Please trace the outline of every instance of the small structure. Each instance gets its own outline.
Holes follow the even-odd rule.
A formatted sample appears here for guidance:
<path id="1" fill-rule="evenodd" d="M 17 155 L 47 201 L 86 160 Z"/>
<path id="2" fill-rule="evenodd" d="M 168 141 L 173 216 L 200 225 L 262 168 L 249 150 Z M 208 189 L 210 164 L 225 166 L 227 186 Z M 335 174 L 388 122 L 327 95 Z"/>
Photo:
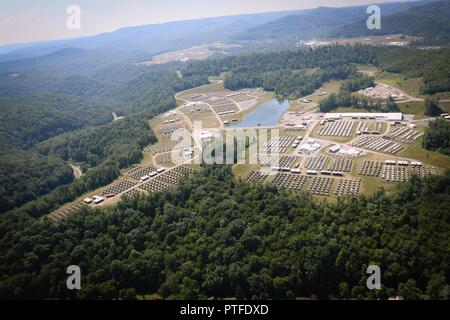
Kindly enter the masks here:
<path id="1" fill-rule="evenodd" d="M 87 205 L 88 204 L 92 203 L 93 200 L 92 199 L 88 197 L 89 198 L 85 198 L 84 201 Z"/>
<path id="2" fill-rule="evenodd" d="M 93 196 L 93 198 L 94 204 L 98 204 L 104 201 L 104 198 L 97 195 Z"/>
<path id="3" fill-rule="evenodd" d="M 340 151 L 341 147 L 339 144 L 337 144 L 333 146 L 328 149 L 330 151 L 328 152 L 335 153 L 336 153 Z"/>
<path id="4" fill-rule="evenodd" d="M 388 113 L 365 113 L 361 112 L 361 113 L 356 112 L 356 113 L 349 112 L 347 113 L 326 113 L 324 117 L 327 121 L 330 121 L 344 119 L 348 118 L 355 119 L 377 119 L 389 121 L 402 121 L 403 119 L 403 114 L 398 112 Z"/>
<path id="5" fill-rule="evenodd" d="M 149 173 L 149 176 L 152 177 L 156 176 L 158 173 L 157 171 L 153 171 Z"/>
<path id="6" fill-rule="evenodd" d="M 358 149 L 352 148 L 348 149 L 345 149 L 347 150 L 341 149 L 342 150 L 338 151 L 338 155 L 344 156 L 357 157 L 362 153 L 362 151 Z"/>

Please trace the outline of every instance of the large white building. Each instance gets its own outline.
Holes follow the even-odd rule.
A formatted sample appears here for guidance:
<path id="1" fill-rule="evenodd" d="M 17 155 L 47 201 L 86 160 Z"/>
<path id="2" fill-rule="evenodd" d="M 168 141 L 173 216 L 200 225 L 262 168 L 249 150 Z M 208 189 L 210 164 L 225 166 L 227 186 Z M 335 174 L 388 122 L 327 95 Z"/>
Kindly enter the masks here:
<path id="1" fill-rule="evenodd" d="M 391 121 L 402 121 L 403 119 L 403 114 L 401 113 L 396 112 L 394 113 L 326 113 L 324 117 L 324 119 L 329 120 L 349 119 L 347 118 L 355 119 L 373 119 Z"/>

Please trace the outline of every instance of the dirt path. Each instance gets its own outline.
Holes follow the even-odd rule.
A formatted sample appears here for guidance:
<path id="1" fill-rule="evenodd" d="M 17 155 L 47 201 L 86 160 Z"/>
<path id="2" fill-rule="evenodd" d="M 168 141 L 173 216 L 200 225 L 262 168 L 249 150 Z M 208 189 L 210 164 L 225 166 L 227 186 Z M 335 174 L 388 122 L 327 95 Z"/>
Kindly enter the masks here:
<path id="1" fill-rule="evenodd" d="M 73 171 L 73 176 L 74 174 L 75 179 L 79 179 L 82 175 L 82 172 L 80 168 L 72 164 L 69 164 L 71 167 Z"/>

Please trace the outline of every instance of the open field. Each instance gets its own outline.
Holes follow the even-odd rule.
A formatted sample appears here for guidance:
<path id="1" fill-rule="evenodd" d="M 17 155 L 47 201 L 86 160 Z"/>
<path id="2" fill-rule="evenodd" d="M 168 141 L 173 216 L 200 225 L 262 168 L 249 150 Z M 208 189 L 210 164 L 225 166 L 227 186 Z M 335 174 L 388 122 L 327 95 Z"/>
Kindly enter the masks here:
<path id="1" fill-rule="evenodd" d="M 366 65 L 356 64 L 355 66 L 357 70 L 358 71 L 366 75 L 370 76 L 374 76 L 378 71 L 378 70 L 375 66 L 371 65 Z"/>
<path id="2" fill-rule="evenodd" d="M 342 81 L 334 80 L 335 81 L 330 81 L 326 83 L 312 94 L 301 98 L 291 102 L 291 104 L 287 111 L 294 112 L 308 112 L 318 108 L 318 103 L 324 99 L 332 93 L 338 93 L 341 85 Z M 308 103 L 303 102 L 305 98 L 311 101 Z M 327 94 L 321 94 L 319 93 L 326 93 Z"/>
<path id="3" fill-rule="evenodd" d="M 437 167 L 442 170 L 450 168 L 450 157 L 433 151 L 423 149 L 421 143 L 422 145 L 422 138 L 413 143 L 407 148 L 398 153 L 399 156 L 417 159 L 418 161 L 422 161 L 428 164 L 433 165 Z"/>
<path id="4" fill-rule="evenodd" d="M 219 82 L 215 82 L 211 84 L 206 85 L 199 87 L 184 91 L 183 93 L 179 95 L 181 99 L 182 98 L 188 96 L 186 95 L 198 94 L 202 94 L 218 92 L 232 92 L 229 90 L 224 88 L 223 82 L 221 81 Z"/>
<path id="5" fill-rule="evenodd" d="M 422 101 L 410 101 L 408 102 L 398 103 L 398 107 L 399 107 L 401 112 L 407 114 L 413 114 L 415 117 L 415 119 L 420 119 L 427 118 L 429 117 L 424 114 L 425 108 L 425 103 Z"/>
<path id="6" fill-rule="evenodd" d="M 386 72 L 379 72 L 374 76 L 377 82 L 386 84 L 397 88 L 403 91 L 409 95 L 419 98 L 425 98 L 420 93 L 420 89 L 423 83 L 423 78 L 412 78 L 406 79 L 399 74 Z"/>
<path id="7" fill-rule="evenodd" d="M 146 65 L 162 64 L 176 61 L 185 62 L 191 60 L 201 60 L 206 59 L 217 53 L 226 54 L 233 51 L 233 49 L 240 48 L 241 46 L 237 44 L 212 43 L 210 44 L 195 46 L 182 50 L 172 51 L 158 55 L 153 56 L 150 60 L 139 63 Z"/>
<path id="8" fill-rule="evenodd" d="M 450 113 L 450 101 L 441 101 L 440 104 L 441 108 L 447 113 Z"/>

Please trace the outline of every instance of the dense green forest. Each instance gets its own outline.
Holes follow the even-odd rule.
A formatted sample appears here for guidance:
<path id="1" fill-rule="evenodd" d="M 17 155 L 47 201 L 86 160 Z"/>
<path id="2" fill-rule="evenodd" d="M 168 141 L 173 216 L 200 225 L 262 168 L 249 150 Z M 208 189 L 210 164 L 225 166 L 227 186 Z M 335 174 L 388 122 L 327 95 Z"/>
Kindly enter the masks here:
<path id="1" fill-rule="evenodd" d="M 53 94 L 47 94 L 45 95 L 37 95 L 12 98 L 4 98 L 0 97 L 0 115 L 2 119 L 2 129 L 0 132 L 0 142 L 5 148 L 10 147 L 22 149 L 27 149 L 40 142 L 60 134 L 76 130 L 88 126 L 92 126 L 106 123 L 112 121 L 111 109 L 107 110 L 102 104 L 73 96 L 65 96 Z"/>
<path id="2" fill-rule="evenodd" d="M 423 142 L 423 147 L 426 149 L 436 151 L 450 156 L 450 122 L 443 119 L 438 119 L 435 121 L 431 122 L 425 131 Z"/>
<path id="3" fill-rule="evenodd" d="M 352 70 L 352 64 L 371 64 L 384 71 L 400 74 L 403 78 L 422 77 L 424 82 L 421 88 L 422 93 L 427 94 L 450 91 L 450 52 L 448 48 L 437 50 L 423 50 L 408 48 L 379 47 L 358 45 L 351 45 L 343 46 L 333 45 L 314 49 L 312 48 L 269 53 L 261 53 L 192 62 L 183 68 L 183 74 L 200 78 L 226 72 L 225 86 L 230 89 L 237 89 L 247 86 L 253 87 L 262 86 L 269 90 L 274 90 L 280 95 L 296 97 L 310 93 L 311 89 L 330 79 L 345 79 L 356 74 Z M 305 69 L 319 69 L 315 72 L 305 72 Z M 369 78 L 363 79 L 370 83 Z"/>
<path id="4" fill-rule="evenodd" d="M 338 94 L 332 93 L 326 98 L 320 101 L 319 106 L 320 112 L 329 112 L 339 107 L 350 108 L 362 109 L 373 112 L 399 112 L 400 110 L 398 106 L 394 100 L 390 97 L 387 102 L 383 102 L 379 99 L 375 100 L 351 94 L 347 92 L 341 92 Z"/>
<path id="5" fill-rule="evenodd" d="M 48 193 L 55 187 L 72 182 L 74 178 L 72 168 L 61 160 L 54 157 L 47 158 L 36 154 L 19 151 L 18 150 L 0 155 L 0 213 L 4 212 L 28 202 Z"/>
<path id="6" fill-rule="evenodd" d="M 439 104 L 439 100 L 436 98 L 429 98 L 425 99 L 425 109 L 424 114 L 428 116 L 433 116 L 431 117 L 439 116 L 444 113 L 444 112 L 440 106 Z"/>
<path id="7" fill-rule="evenodd" d="M 0 139 L 3 149 L 0 154 L 20 154 L 20 160 L 38 168 L 54 168 L 55 171 L 43 170 L 48 174 L 44 178 L 38 171 L 30 168 L 26 172 L 28 179 L 23 179 L 19 188 L 15 183 L 14 200 L 10 199 L 4 210 L 32 201 L 22 209 L 36 216 L 44 214 L 88 191 L 106 185 L 118 177 L 120 169 L 139 162 L 142 158 L 142 148 L 156 141 L 147 120 L 176 106 L 174 93 L 207 83 L 207 77 L 200 75 L 178 78 L 174 69 L 176 65 L 170 65 L 150 67 L 121 64 L 91 70 L 97 83 L 103 83 L 102 87 L 93 87 L 94 91 L 85 91 L 84 84 L 91 86 L 82 79 L 77 80 L 78 85 L 68 85 L 61 77 L 72 77 L 64 74 L 56 76 L 44 73 L 46 79 L 45 86 L 38 81 L 20 82 L 13 86 L 17 92 L 0 82 L 0 87 L 6 90 L 0 94 L 0 114 L 4 120 L 0 134 Z M 88 169 L 88 174 L 79 181 L 74 182 L 70 185 L 71 180 L 59 173 L 69 167 L 60 161 L 56 164 L 55 157 L 68 161 L 79 162 L 84 170 Z M 0 180 L 5 181 L 16 181 L 20 175 L 20 164 L 13 171 L 10 162 L 0 160 Z M 112 112 L 127 117 L 112 124 Z M 32 69 L 23 77 L 31 77 L 34 81 L 35 74 L 41 76 L 42 71 L 38 72 Z M 6 191 L 0 195 L 7 197 L 11 191 Z M 41 180 L 41 184 L 36 184 L 36 180 Z M 26 88 L 22 93 L 20 87 Z"/>
<path id="8" fill-rule="evenodd" d="M 290 70 L 271 71 L 264 73 L 232 72 L 226 75 L 224 82 L 224 86 L 231 90 L 238 90 L 243 88 L 256 87 L 261 87 L 268 91 L 272 91 L 281 96 L 295 98 L 311 94 L 325 82 L 331 80 L 339 80 L 346 79 L 354 70 L 348 67 L 336 67 L 334 68 L 327 68 L 313 74 L 309 74 L 305 71 L 297 72 Z"/>
<path id="9" fill-rule="evenodd" d="M 407 183 L 402 184 L 393 195 L 388 196 L 381 190 L 372 196 L 340 201 L 335 204 L 313 201 L 308 194 L 287 192 L 271 186 L 251 185 L 234 180 L 229 166 L 208 166 L 171 192 L 138 197 L 102 211 L 83 211 L 70 217 L 66 223 L 56 224 L 46 220 L 34 220 L 20 213 L 6 214 L 0 222 L 0 298 L 128 298 L 137 294 L 159 293 L 164 299 L 189 298 L 194 299 L 234 297 L 252 299 L 310 297 L 314 295 L 320 298 L 386 298 L 397 294 L 409 299 L 438 299 L 446 296 L 446 285 L 450 275 L 449 211 L 450 199 L 450 173 L 421 180 L 415 176 Z M 65 288 L 66 268 L 72 264 L 80 265 L 83 274 L 81 291 L 73 292 Z M 382 271 L 382 290 L 366 290 L 366 269 L 368 264 L 378 264 Z"/>
<path id="10" fill-rule="evenodd" d="M 57 156 L 65 160 L 71 160 L 80 163 L 85 163 L 92 167 L 102 164 L 106 160 L 113 161 L 119 168 L 123 168 L 138 162 L 142 159 L 142 149 L 149 144 L 157 142 L 153 134 L 145 117 L 135 116 L 130 116 L 115 123 L 107 125 L 85 129 L 78 132 L 74 132 L 58 136 L 43 142 L 37 145 L 37 149 L 41 154 Z"/>
<path id="11" fill-rule="evenodd" d="M 362 73 L 357 73 L 353 75 L 355 76 L 349 78 L 342 83 L 340 87 L 340 92 L 349 92 L 349 93 L 358 91 L 362 89 L 365 89 L 369 87 L 373 87 L 375 83 L 374 82 L 374 77 L 361 74 Z"/>

